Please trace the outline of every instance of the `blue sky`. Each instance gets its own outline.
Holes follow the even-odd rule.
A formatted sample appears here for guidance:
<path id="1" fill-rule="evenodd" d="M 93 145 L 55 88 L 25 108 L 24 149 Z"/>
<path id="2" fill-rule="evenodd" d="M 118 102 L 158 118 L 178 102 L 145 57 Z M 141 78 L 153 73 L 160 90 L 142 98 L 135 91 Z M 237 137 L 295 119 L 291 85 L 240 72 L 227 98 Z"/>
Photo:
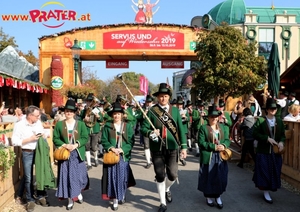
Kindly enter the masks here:
<path id="1" fill-rule="evenodd" d="M 72 0 L 61 0 L 56 2 L 62 3 L 67 10 L 74 10 L 80 14 L 90 13 L 91 22 L 74 22 L 68 21 L 61 27 L 52 29 L 44 26 L 40 23 L 25 22 L 17 21 L 4 21 L 0 19 L 0 25 L 6 33 L 15 38 L 20 50 L 26 52 L 31 49 L 37 57 L 38 55 L 38 39 L 44 35 L 49 35 L 79 27 L 101 25 L 125 23 L 134 22 L 135 13 L 131 7 L 133 5 L 131 0 L 90 0 L 86 1 Z M 210 0 L 206 1 L 202 0 L 160 0 L 158 12 L 154 16 L 154 23 L 167 23 L 184 24 L 189 25 L 193 16 L 201 16 L 205 14 L 212 8 L 223 0 Z M 144 74 L 148 78 L 150 82 L 157 84 L 164 81 L 168 78 L 171 84 L 173 73 L 182 69 L 160 69 L 160 62 L 135 62 L 131 61 L 129 69 L 110 69 L 106 70 L 104 61 L 90 61 L 88 62 L 83 62 L 83 67 L 87 67 L 96 72 L 98 77 L 105 81 L 111 79 L 119 73 L 131 71 Z M 41 9 L 41 6 L 51 0 L 10 0 L 1 2 L 0 15 L 7 14 L 28 14 L 30 10 L 37 9 Z M 275 7 L 300 7 L 300 2 L 296 0 L 244 0 L 247 6 L 259 6 L 264 7 L 271 6 L 273 1 Z M 189 69 L 189 62 L 185 62 L 185 69 Z M 44 8 L 52 9 L 51 5 Z M 151 0 L 152 4 L 157 0 Z M 57 9 L 57 6 L 53 9 Z"/>

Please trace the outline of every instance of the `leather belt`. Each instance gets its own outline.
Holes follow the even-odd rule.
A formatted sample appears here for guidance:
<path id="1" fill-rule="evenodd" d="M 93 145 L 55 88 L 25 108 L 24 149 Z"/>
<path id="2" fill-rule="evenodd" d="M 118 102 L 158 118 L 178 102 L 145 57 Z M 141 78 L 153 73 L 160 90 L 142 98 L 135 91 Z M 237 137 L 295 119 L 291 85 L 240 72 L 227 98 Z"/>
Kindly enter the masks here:
<path id="1" fill-rule="evenodd" d="M 22 149 L 22 151 L 27 152 L 35 152 L 35 149 Z"/>

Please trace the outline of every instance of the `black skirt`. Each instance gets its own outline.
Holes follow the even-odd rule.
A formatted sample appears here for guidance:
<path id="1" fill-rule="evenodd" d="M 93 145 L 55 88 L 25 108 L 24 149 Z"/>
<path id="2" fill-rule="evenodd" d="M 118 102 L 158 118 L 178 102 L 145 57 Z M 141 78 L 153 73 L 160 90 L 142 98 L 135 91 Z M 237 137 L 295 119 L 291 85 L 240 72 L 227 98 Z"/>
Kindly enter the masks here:
<path id="1" fill-rule="evenodd" d="M 255 169 L 253 177 L 253 180 L 255 184 L 255 186 L 262 190 L 268 190 L 275 191 L 279 188 L 281 187 L 281 180 L 280 175 L 281 177 L 282 160 L 282 156 L 278 154 L 274 154 L 273 152 L 270 154 L 262 154 L 258 153 L 256 154 Z"/>
<path id="2" fill-rule="evenodd" d="M 203 192 L 204 196 L 207 197 L 212 198 L 216 198 L 220 196 L 226 190 L 228 179 L 228 165 L 226 161 L 221 160 L 219 153 L 220 152 L 213 152 L 212 155 L 211 160 L 209 164 L 202 164 L 199 171 L 198 186 L 198 190 Z"/>

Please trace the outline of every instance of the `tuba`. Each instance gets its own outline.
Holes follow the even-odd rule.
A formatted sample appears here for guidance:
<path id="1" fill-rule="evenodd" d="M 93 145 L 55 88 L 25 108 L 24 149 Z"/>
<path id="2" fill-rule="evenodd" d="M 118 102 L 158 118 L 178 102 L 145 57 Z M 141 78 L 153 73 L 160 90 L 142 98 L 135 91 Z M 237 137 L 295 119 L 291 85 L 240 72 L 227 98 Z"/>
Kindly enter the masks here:
<path id="1" fill-rule="evenodd" d="M 92 127 L 96 124 L 97 118 L 94 113 L 92 109 L 100 103 L 100 100 L 94 96 L 93 95 L 93 99 L 89 105 L 87 106 L 85 116 L 88 118 L 86 119 L 85 117 L 84 121 L 86 125 L 86 126 L 91 128 Z"/>

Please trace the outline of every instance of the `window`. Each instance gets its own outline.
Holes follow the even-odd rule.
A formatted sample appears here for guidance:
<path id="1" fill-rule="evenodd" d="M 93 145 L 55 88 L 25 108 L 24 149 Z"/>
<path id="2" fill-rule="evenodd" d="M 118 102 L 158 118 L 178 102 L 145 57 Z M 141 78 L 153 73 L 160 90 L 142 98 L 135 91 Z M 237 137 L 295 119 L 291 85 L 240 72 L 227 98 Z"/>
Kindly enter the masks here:
<path id="1" fill-rule="evenodd" d="M 260 56 L 264 56 L 268 61 L 269 57 L 271 51 L 272 45 L 274 41 L 274 29 L 272 28 L 262 28 L 260 29 L 259 30 L 258 42 L 259 48 L 259 54 Z"/>

